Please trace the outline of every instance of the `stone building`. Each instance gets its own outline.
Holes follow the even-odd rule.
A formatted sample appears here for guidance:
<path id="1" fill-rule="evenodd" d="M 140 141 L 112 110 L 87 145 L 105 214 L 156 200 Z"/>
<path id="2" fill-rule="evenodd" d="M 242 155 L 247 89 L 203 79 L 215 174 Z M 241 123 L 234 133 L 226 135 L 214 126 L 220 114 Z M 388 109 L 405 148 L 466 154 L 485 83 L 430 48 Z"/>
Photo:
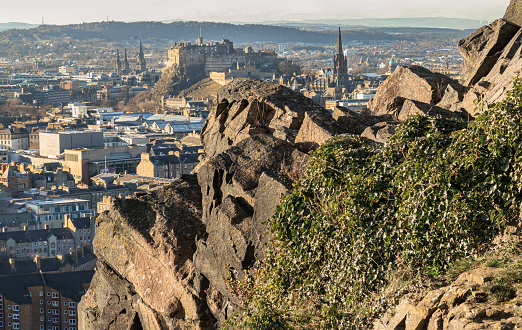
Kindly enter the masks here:
<path id="1" fill-rule="evenodd" d="M 95 217 L 85 218 L 78 218 L 74 219 L 66 216 L 64 220 L 64 228 L 69 229 L 71 233 L 74 238 L 75 246 L 77 248 L 92 244 L 95 232 Z"/>
<path id="2" fill-rule="evenodd" d="M 29 130 L 22 128 L 6 128 L 0 130 L 0 149 L 11 150 L 25 150 L 29 149 Z"/>
<path id="3" fill-rule="evenodd" d="M 0 184 L 4 186 L 10 191 L 12 196 L 14 197 L 18 195 L 18 182 L 17 177 L 14 171 L 11 166 L 7 166 L 7 167 L 3 172 L 0 178 Z"/>
<path id="4" fill-rule="evenodd" d="M 55 228 L 48 229 L 4 232 L 0 233 L 0 255 L 2 258 L 23 259 L 32 259 L 36 257 L 55 257 L 61 254 L 67 254 L 76 249 L 77 245 L 71 229 L 67 228 Z"/>
<path id="5" fill-rule="evenodd" d="M 62 186 L 67 187 L 75 187 L 76 185 L 74 178 L 70 173 L 63 170 L 63 168 L 59 168 L 54 171 L 44 171 L 37 173 L 31 175 L 31 182 L 32 188 L 36 188 L 46 190 Z"/>
<path id="6" fill-rule="evenodd" d="M 199 154 L 181 154 L 178 152 L 170 152 L 169 154 L 163 155 L 152 156 L 148 153 L 143 153 L 141 156 L 141 161 L 137 168 L 137 174 L 140 176 L 171 179 L 183 174 L 190 174 L 199 163 Z"/>
<path id="7" fill-rule="evenodd" d="M 264 64 L 277 62 L 277 54 L 273 50 L 255 51 L 250 47 L 243 49 L 234 49 L 233 44 L 230 40 L 224 38 L 221 42 L 212 41 L 204 44 L 201 36 L 195 44 L 188 43 L 175 44 L 168 52 L 167 66 L 177 65 L 182 66 L 202 66 L 207 74 L 211 72 L 226 72 L 230 69 L 235 68 L 238 64 L 243 65 L 249 63 L 258 67 Z"/>

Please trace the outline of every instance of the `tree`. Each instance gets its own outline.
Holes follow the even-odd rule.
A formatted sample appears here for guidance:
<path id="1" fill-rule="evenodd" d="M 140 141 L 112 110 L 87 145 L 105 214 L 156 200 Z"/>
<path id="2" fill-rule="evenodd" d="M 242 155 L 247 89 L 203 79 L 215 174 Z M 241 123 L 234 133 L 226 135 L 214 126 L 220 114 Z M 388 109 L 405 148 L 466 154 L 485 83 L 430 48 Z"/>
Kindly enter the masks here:
<path id="1" fill-rule="evenodd" d="M 278 69 L 280 74 L 282 74 L 290 76 L 295 75 L 293 74 L 300 75 L 301 73 L 301 68 L 299 65 L 291 63 L 291 62 L 284 61 L 280 63 L 279 62 Z"/>

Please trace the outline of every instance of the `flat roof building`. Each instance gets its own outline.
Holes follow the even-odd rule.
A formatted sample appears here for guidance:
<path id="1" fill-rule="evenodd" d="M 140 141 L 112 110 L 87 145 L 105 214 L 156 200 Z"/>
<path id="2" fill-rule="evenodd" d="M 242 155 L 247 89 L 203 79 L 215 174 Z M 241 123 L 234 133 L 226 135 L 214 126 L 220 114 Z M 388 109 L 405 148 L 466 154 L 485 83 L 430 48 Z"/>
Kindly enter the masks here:
<path id="1" fill-rule="evenodd" d="M 88 148 L 104 148 L 104 143 L 103 132 L 93 131 L 68 131 L 64 132 L 39 132 L 40 148 L 40 155 L 47 157 L 56 157 L 62 153 L 67 149 Z"/>

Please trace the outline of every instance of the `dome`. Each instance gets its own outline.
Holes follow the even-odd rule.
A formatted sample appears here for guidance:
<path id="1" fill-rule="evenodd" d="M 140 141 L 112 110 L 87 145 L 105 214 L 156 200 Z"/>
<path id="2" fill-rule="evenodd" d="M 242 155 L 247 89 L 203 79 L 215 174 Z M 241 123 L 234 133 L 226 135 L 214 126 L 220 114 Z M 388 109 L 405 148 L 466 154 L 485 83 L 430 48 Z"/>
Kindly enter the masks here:
<path id="1" fill-rule="evenodd" d="M 395 59 L 393 57 L 391 60 L 390 58 L 389 65 L 392 66 L 397 64 L 397 63 Z"/>

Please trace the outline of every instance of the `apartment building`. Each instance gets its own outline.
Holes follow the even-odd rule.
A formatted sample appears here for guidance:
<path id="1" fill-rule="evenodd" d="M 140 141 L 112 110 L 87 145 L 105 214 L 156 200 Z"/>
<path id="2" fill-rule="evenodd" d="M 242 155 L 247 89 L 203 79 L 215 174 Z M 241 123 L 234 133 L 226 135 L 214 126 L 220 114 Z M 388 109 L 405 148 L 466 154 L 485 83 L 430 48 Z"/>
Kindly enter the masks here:
<path id="1" fill-rule="evenodd" d="M 95 271 L 79 271 L 77 272 L 51 273 L 36 273 L 21 275 L 0 276 L 0 329 L 56 330 L 78 330 L 78 314 L 77 307 L 83 294 L 87 291 Z"/>
<path id="2" fill-rule="evenodd" d="M 25 150 L 29 149 L 29 130 L 22 128 L 6 128 L 0 130 L 0 149 L 9 150 Z"/>
<path id="3" fill-rule="evenodd" d="M 55 199 L 37 200 L 32 200 L 25 203 L 28 210 L 33 216 L 33 220 L 35 220 L 39 228 L 45 228 L 45 224 L 52 228 L 59 228 L 63 227 L 65 216 L 69 216 L 71 219 L 90 217 L 95 216 L 95 209 L 91 209 L 91 204 L 88 200 L 76 199 L 69 199 L 53 198 Z"/>
<path id="4" fill-rule="evenodd" d="M 67 254 L 76 249 L 76 240 L 70 228 L 55 228 L 51 229 L 34 230 L 18 231 L 0 232 L 0 256 L 4 258 L 8 258 L 16 260 L 31 259 L 35 257 L 55 257 L 62 254 Z"/>

